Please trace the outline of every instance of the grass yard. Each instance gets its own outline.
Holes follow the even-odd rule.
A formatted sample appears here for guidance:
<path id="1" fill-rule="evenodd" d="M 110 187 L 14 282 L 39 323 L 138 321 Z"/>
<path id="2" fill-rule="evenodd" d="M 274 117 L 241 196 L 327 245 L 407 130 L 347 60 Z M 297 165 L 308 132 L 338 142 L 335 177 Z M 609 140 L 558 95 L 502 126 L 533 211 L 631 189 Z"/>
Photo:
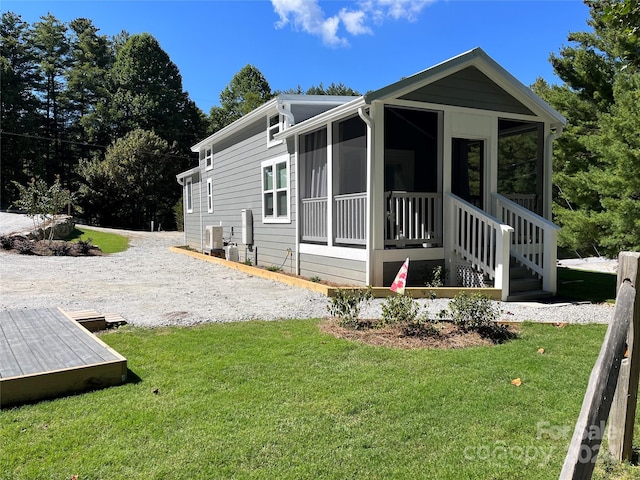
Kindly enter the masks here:
<path id="1" fill-rule="evenodd" d="M 122 386 L 0 411 L 0 479 L 101 479 L 212 479 L 223 478 L 298 479 L 304 478 L 553 479 L 559 474 L 591 371 L 604 337 L 605 325 L 553 327 L 548 325 L 524 324 L 519 339 L 503 345 L 455 350 L 403 350 L 366 346 L 319 333 L 316 321 L 296 320 L 292 321 L 216 324 L 190 328 L 139 329 L 126 328 L 100 336 L 103 340 L 129 359 L 129 367 L 138 379 Z M 510 383 L 517 377 L 523 381 L 518 388 Z"/>
<path id="2" fill-rule="evenodd" d="M 606 302 L 609 303 L 615 303 L 617 274 L 565 268 L 558 268 L 558 290 L 557 295 L 560 297 L 578 300 L 590 301 L 596 303 Z"/>
<path id="3" fill-rule="evenodd" d="M 99 247 L 104 254 L 118 253 L 128 249 L 128 239 L 124 236 L 112 233 L 94 230 L 82 227 L 83 228 L 76 227 L 68 238 L 64 239 L 68 241 L 76 241 L 81 240 L 86 241 L 90 239 L 92 244 Z"/>

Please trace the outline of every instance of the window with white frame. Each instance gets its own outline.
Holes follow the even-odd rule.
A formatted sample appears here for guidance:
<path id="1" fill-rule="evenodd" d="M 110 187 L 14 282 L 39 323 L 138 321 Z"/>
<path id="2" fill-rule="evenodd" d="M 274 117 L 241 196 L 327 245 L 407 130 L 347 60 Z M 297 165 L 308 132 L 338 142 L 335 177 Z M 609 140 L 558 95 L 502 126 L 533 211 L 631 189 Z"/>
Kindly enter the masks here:
<path id="1" fill-rule="evenodd" d="M 290 223 L 290 214 L 289 199 L 290 195 L 289 184 L 289 155 L 285 155 L 262 162 L 261 166 L 262 174 L 263 217 L 263 223 Z"/>
<path id="2" fill-rule="evenodd" d="M 284 130 L 284 121 L 283 116 L 279 114 L 275 114 L 268 117 L 267 133 L 267 144 L 269 147 L 283 143 L 281 140 L 275 140 L 274 137 L 276 134 Z"/>
<path id="3" fill-rule="evenodd" d="M 192 186 L 192 180 L 191 178 L 187 178 L 185 184 L 185 204 L 187 213 L 193 213 L 193 209 Z"/>
<path id="4" fill-rule="evenodd" d="M 210 146 L 205 146 L 207 147 L 203 147 L 200 151 L 200 160 L 204 162 L 205 166 L 205 170 L 209 170 L 213 168 L 213 160 L 212 147 Z"/>
<path id="5" fill-rule="evenodd" d="M 207 182 L 207 209 L 208 213 L 213 213 L 213 179 L 208 177 Z"/>

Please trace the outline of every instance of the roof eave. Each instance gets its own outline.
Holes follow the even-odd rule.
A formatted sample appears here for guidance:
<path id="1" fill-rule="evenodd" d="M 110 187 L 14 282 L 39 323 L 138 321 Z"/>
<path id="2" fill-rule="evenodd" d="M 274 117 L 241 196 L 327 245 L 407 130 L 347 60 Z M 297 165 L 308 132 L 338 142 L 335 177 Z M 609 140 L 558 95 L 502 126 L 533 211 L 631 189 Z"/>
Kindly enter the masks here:
<path id="1" fill-rule="evenodd" d="M 273 136 L 277 140 L 283 140 L 299 133 L 306 131 L 312 130 L 326 124 L 331 121 L 357 111 L 361 107 L 366 105 L 365 96 L 356 97 L 349 102 L 342 104 L 288 128 Z"/>

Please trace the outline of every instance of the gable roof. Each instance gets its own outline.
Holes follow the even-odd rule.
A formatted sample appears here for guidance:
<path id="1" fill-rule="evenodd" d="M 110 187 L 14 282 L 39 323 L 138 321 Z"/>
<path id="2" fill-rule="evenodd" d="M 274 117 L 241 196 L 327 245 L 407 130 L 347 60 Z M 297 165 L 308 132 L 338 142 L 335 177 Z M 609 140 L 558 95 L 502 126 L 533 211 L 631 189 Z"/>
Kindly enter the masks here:
<path id="1" fill-rule="evenodd" d="M 477 47 L 473 49 L 392 84 L 368 93 L 364 97 L 367 104 L 380 100 L 405 97 L 404 99 L 423 101 L 428 100 L 429 94 L 429 85 L 436 85 L 445 78 L 454 78 L 466 69 L 470 76 L 470 81 L 474 80 L 482 84 L 485 90 L 481 92 L 490 96 L 496 94 L 501 90 L 514 97 L 513 108 L 513 113 L 528 113 L 517 109 L 522 107 L 550 117 L 559 124 L 566 125 L 566 119 L 559 113 L 490 57 L 481 48 Z M 517 107 L 517 103 L 521 103 L 521 107 Z"/>

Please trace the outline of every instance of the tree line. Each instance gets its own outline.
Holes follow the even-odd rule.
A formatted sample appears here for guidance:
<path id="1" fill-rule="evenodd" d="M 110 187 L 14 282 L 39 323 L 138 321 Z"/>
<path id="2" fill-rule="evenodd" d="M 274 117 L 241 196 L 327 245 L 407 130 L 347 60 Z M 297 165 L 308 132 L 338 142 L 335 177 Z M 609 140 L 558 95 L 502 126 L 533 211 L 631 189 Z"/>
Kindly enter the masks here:
<path id="1" fill-rule="evenodd" d="M 554 220 L 562 227 L 558 243 L 583 255 L 604 255 L 616 258 L 621 250 L 640 251 L 640 2 L 636 0 L 584 0 L 590 11 L 588 22 L 591 31 L 569 33 L 568 44 L 549 57 L 555 72 L 565 84 L 552 86 L 540 78 L 532 88 L 568 119 L 568 123 L 562 135 L 556 140 L 554 150 Z"/>
<path id="2" fill-rule="evenodd" d="M 14 12 L 4 12 L 0 22 L 1 129 L 0 134 L 1 175 L 0 200 L 3 209 L 13 205 L 19 196 L 19 185 L 27 185 L 35 178 L 50 184 L 57 182 L 74 194 L 76 209 L 86 220 L 100 225 L 133 228 L 147 228 L 151 220 L 168 228 L 175 225 L 174 206 L 182 198 L 174 175 L 193 166 L 197 159 L 189 148 L 205 136 L 222 128 L 276 95 L 258 68 L 248 65 L 238 72 L 220 95 L 220 104 L 205 115 L 184 91 L 179 70 L 153 36 L 147 33 L 131 35 L 124 31 L 113 37 L 102 35 L 90 19 L 78 18 L 66 24 L 49 13 L 30 25 Z M 329 88 L 311 86 L 310 93 L 357 93 L 343 85 L 332 84 Z"/>
<path id="3" fill-rule="evenodd" d="M 6 12 L 0 23 L 1 133 L 1 204 L 6 208 L 16 199 L 17 189 L 12 181 L 25 185 L 33 178 L 41 178 L 50 183 L 56 178 L 73 193 L 86 219 L 107 226 L 146 228 L 151 219 L 170 228 L 175 223 L 173 210 L 181 192 L 175 186 L 175 175 L 196 163 L 188 147 L 246 114 L 275 95 L 260 70 L 249 64 L 239 71 L 220 94 L 220 104 L 204 114 L 183 90 L 179 70 L 151 35 L 121 33 L 111 38 L 100 34 L 90 19 L 80 18 L 64 24 L 49 14 L 30 26 L 14 13 Z M 584 0 L 589 9 L 589 31 L 570 33 L 567 44 L 549 59 L 562 84 L 554 86 L 539 78 L 531 88 L 568 119 L 566 128 L 554 145 L 554 221 L 562 226 L 558 243 L 583 255 L 595 254 L 613 256 L 622 250 L 640 250 L 640 5 L 638 0 Z M 356 91 L 340 83 L 328 87 L 294 88 L 284 93 L 358 95 Z"/>

